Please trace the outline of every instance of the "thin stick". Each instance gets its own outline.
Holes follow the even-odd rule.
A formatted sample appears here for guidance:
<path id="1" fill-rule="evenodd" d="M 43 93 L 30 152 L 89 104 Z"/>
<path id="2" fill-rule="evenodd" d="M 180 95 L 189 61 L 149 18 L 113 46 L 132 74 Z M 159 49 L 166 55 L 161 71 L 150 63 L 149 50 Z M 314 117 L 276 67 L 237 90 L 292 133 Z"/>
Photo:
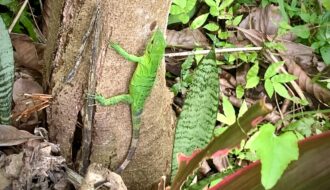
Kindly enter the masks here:
<path id="1" fill-rule="evenodd" d="M 89 28 L 88 29 L 82 39 L 82 44 L 79 49 L 78 52 L 75 62 L 75 64 L 73 68 L 71 70 L 67 75 L 65 78 L 64 82 L 67 83 L 71 82 L 71 81 L 74 77 L 76 73 L 81 62 L 82 56 L 83 53 L 86 47 L 87 42 L 90 35 L 95 25 L 96 18 L 99 10 L 96 8 L 93 13 L 92 15 L 93 15 L 91 19 Z"/>
<path id="2" fill-rule="evenodd" d="M 241 48 L 219 48 L 215 49 L 215 53 L 225 53 L 232 52 L 249 51 L 258 51 L 262 50 L 262 47 L 245 47 Z M 209 53 L 211 51 L 209 50 L 197 50 L 195 51 L 185 52 L 173 53 L 169 53 L 165 54 L 165 57 L 175 57 L 182 56 L 199 55 L 205 55 Z"/>
<path id="3" fill-rule="evenodd" d="M 8 29 L 8 31 L 10 34 L 12 30 L 16 24 L 18 20 L 25 8 L 28 2 L 28 0 L 25 0 L 22 6 L 18 12 L 18 14 L 16 16 Z"/>

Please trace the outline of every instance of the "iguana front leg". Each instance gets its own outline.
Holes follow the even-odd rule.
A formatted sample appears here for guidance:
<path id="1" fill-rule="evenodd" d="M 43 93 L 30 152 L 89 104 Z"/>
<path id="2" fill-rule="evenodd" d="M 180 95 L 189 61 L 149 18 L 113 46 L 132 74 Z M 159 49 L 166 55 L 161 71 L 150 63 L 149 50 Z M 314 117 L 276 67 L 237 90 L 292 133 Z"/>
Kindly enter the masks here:
<path id="1" fill-rule="evenodd" d="M 95 98 L 95 99 L 100 105 L 104 106 L 108 106 L 117 104 L 122 102 L 125 103 L 130 104 L 134 101 L 133 100 L 130 94 L 121 94 L 123 95 L 119 95 L 108 98 L 103 97 L 105 96 L 100 95 L 96 95 Z"/>

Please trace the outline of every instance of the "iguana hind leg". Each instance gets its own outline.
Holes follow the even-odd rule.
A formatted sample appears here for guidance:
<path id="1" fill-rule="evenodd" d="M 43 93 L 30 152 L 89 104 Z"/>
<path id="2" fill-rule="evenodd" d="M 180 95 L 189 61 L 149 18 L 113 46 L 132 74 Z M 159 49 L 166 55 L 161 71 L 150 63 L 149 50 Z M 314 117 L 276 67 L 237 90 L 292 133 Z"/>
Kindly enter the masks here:
<path id="1" fill-rule="evenodd" d="M 100 105 L 104 106 L 108 106 L 117 104 L 122 102 L 123 103 L 131 104 L 133 101 L 132 96 L 129 94 L 121 94 L 123 95 L 119 95 L 108 98 L 105 98 L 105 97 L 101 95 L 97 95 L 96 94 L 95 99 Z"/>

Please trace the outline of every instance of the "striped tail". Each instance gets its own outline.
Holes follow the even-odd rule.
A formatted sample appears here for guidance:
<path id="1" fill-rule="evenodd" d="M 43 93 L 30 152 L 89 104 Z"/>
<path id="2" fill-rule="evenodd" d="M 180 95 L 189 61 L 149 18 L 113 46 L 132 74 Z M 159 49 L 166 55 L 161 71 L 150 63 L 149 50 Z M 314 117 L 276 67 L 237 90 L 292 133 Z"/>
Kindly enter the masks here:
<path id="1" fill-rule="evenodd" d="M 12 92 L 14 77 L 14 69 L 13 50 L 9 36 L 8 32 L 0 16 L 0 72 L 0 124 L 10 124 L 11 112 L 12 96 Z"/>
<path id="2" fill-rule="evenodd" d="M 127 155 L 125 159 L 115 172 L 120 175 L 123 171 L 125 169 L 132 159 L 134 155 L 138 145 L 140 128 L 141 122 L 141 115 L 142 111 L 140 111 L 137 113 L 133 113 L 133 110 L 132 113 L 132 123 L 133 127 L 132 132 L 132 136 L 130 144 Z"/>

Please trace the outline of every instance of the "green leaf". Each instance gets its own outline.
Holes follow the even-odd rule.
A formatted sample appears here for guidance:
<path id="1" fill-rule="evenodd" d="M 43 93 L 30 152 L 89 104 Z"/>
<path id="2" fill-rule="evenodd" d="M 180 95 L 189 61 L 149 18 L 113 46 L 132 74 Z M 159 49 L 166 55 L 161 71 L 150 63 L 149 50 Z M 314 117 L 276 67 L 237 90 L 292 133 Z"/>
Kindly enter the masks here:
<path id="1" fill-rule="evenodd" d="M 175 4 L 182 8 L 186 7 L 187 0 L 173 0 L 173 4 Z"/>
<path id="2" fill-rule="evenodd" d="M 242 115 L 243 117 L 243 115 L 248 109 L 247 104 L 245 100 L 244 99 L 239 110 L 239 112 L 237 118 L 240 118 Z"/>
<path id="3" fill-rule="evenodd" d="M 248 78 L 245 88 L 248 89 L 253 88 L 257 86 L 260 80 L 261 79 L 257 76 L 253 76 L 253 77 Z"/>
<path id="4" fill-rule="evenodd" d="M 190 12 L 196 8 L 195 6 L 197 1 L 198 0 L 187 0 L 185 8 L 186 13 Z M 193 12 L 195 12 L 194 10 Z"/>
<path id="5" fill-rule="evenodd" d="M 240 59 L 245 62 L 248 62 L 248 57 L 246 53 L 239 53 L 239 59 Z"/>
<path id="6" fill-rule="evenodd" d="M 279 61 L 281 62 L 277 62 L 270 64 L 270 65 L 266 71 L 264 75 L 264 79 L 268 79 L 275 75 L 276 73 L 277 75 L 278 70 L 284 63 L 284 61 Z"/>
<path id="7" fill-rule="evenodd" d="M 245 87 L 246 89 L 253 88 L 259 83 L 260 78 L 257 76 L 259 71 L 259 67 L 258 63 L 257 63 L 253 65 L 249 70 L 246 77 L 247 79 L 247 83 Z"/>
<path id="8" fill-rule="evenodd" d="M 233 106 L 230 102 L 226 96 L 222 96 L 223 111 L 225 116 L 226 116 L 227 120 L 227 125 L 231 125 L 236 122 L 236 115 L 235 110 Z"/>
<path id="9" fill-rule="evenodd" d="M 304 39 L 305 39 L 309 38 L 310 34 L 310 30 L 308 26 L 307 28 L 307 25 L 297 25 L 299 26 L 295 26 L 291 28 L 291 32 L 292 32 L 298 36 Z"/>
<path id="10" fill-rule="evenodd" d="M 287 90 L 281 83 L 273 82 L 273 86 L 276 93 L 283 97 L 288 99 L 292 99 L 292 98 L 289 94 Z"/>
<path id="11" fill-rule="evenodd" d="M 320 51 L 322 58 L 323 59 L 325 64 L 330 65 L 330 45 L 326 45 L 328 46 L 325 46 L 321 48 L 320 47 Z"/>
<path id="12" fill-rule="evenodd" d="M 289 74 L 280 74 L 273 76 L 271 79 L 272 82 L 285 83 L 292 81 L 297 79 L 297 77 L 293 75 Z"/>
<path id="13" fill-rule="evenodd" d="M 188 14 L 183 13 L 183 14 L 178 15 L 178 19 L 184 24 L 187 24 L 189 22 L 190 18 Z"/>
<path id="14" fill-rule="evenodd" d="M 204 28 L 208 30 L 213 32 L 218 30 L 219 29 L 219 25 L 215 23 L 209 23 L 202 28 Z"/>
<path id="15" fill-rule="evenodd" d="M 192 23 L 190 27 L 192 30 L 193 28 L 193 30 L 198 28 L 202 26 L 205 22 L 209 14 L 210 13 L 205 13 L 207 14 L 203 14 L 199 16 L 196 18 L 195 19 Z"/>
<path id="16" fill-rule="evenodd" d="M 289 124 L 289 125 L 284 128 L 283 127 L 283 131 L 291 131 L 289 130 L 297 131 L 301 134 L 307 137 L 311 136 L 312 132 L 312 126 L 315 122 L 315 120 L 311 117 L 306 117 L 298 120 Z"/>
<path id="17" fill-rule="evenodd" d="M 179 14 L 183 13 L 183 10 L 180 6 L 176 5 L 172 5 L 170 9 L 170 14 L 175 15 L 179 15 Z"/>
<path id="18" fill-rule="evenodd" d="M 262 166 L 261 167 L 262 183 L 265 189 L 269 189 L 273 187 L 280 178 L 284 171 L 287 167 L 290 162 L 299 158 L 298 140 L 295 134 L 291 132 L 286 132 L 277 137 L 274 133 L 276 128 L 271 124 L 266 124 L 261 126 L 260 130 L 252 136 L 246 146 L 250 148 L 251 150 L 256 151 L 258 157 L 260 158 Z"/>
<path id="19" fill-rule="evenodd" d="M 272 83 L 270 79 L 266 79 L 264 85 L 266 91 L 270 99 L 271 98 L 272 98 L 274 92 L 274 88 Z"/>
<path id="20" fill-rule="evenodd" d="M 204 0 L 205 3 L 210 7 L 216 7 L 217 6 L 215 1 L 213 0 Z"/>
<path id="21" fill-rule="evenodd" d="M 224 0 L 219 7 L 219 10 L 222 10 L 226 8 L 233 3 L 234 0 Z"/>
<path id="22" fill-rule="evenodd" d="M 240 23 L 243 17 L 243 15 L 238 15 L 240 16 L 236 16 L 234 19 L 232 24 L 234 25 L 232 26 L 238 26 Z"/>
<path id="23" fill-rule="evenodd" d="M 237 85 L 236 90 L 236 97 L 240 99 L 243 97 L 244 93 L 244 89 L 242 85 Z"/>
<path id="24" fill-rule="evenodd" d="M 212 6 L 211 8 L 210 6 L 210 11 L 209 11 L 211 15 L 215 17 L 219 16 L 220 11 L 219 10 L 217 6 Z"/>
<path id="25" fill-rule="evenodd" d="M 328 11 L 330 11 L 330 1 L 328 0 L 323 0 L 321 1 L 324 8 Z"/>

